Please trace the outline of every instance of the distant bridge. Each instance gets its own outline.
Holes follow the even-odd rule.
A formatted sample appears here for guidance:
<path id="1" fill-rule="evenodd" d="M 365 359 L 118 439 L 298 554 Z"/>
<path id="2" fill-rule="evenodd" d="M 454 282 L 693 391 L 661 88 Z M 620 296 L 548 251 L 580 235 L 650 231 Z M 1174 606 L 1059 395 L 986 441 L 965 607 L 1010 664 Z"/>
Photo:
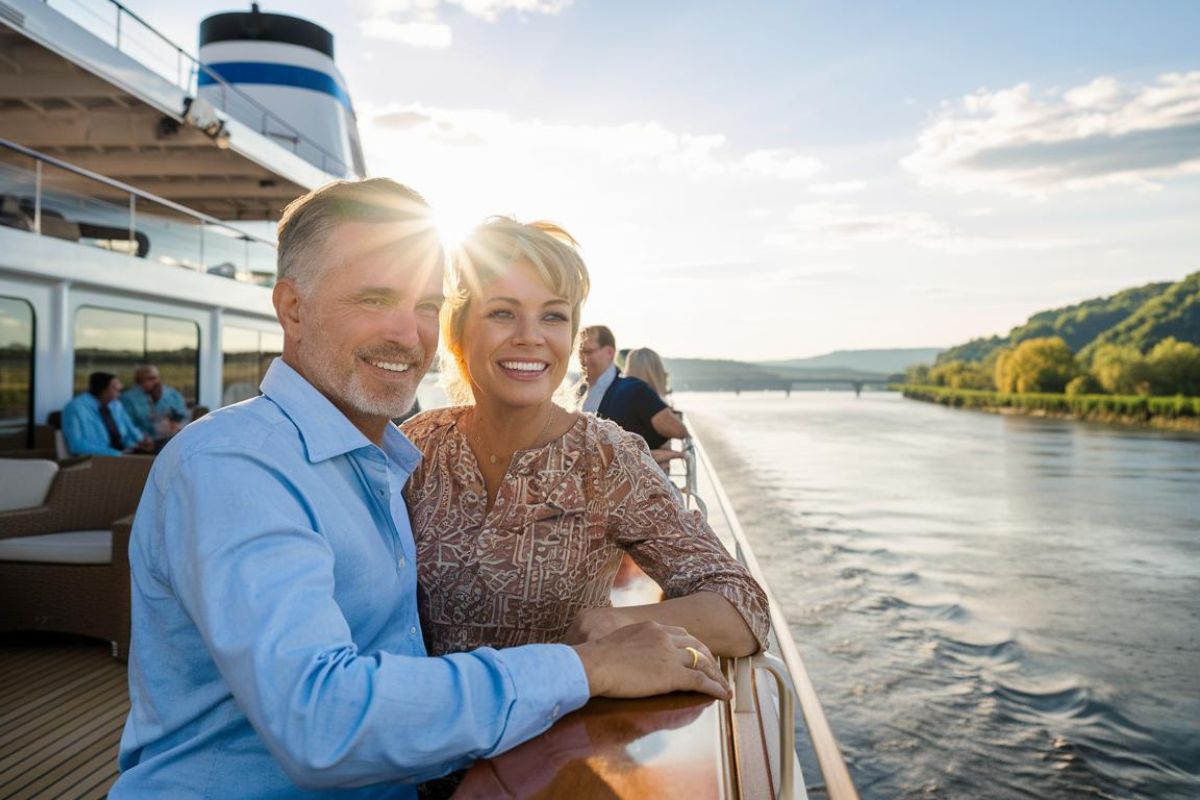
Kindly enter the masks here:
<path id="1" fill-rule="evenodd" d="M 864 386 L 880 386 L 886 388 L 892 381 L 887 378 L 849 379 L 833 379 L 809 378 L 785 379 L 782 383 L 786 384 L 783 388 L 786 395 L 790 396 L 792 390 L 796 384 L 849 385 L 853 390 L 856 396 L 860 396 Z"/>
<path id="2" fill-rule="evenodd" d="M 678 389 L 696 391 L 732 391 L 738 395 L 743 391 L 781 391 L 789 396 L 793 390 L 801 390 L 804 386 L 850 388 L 858 397 L 866 386 L 885 388 L 901 379 L 897 376 L 859 377 L 831 377 L 779 378 L 753 377 L 747 378 L 724 378 L 694 379 L 681 381 Z"/>
<path id="3" fill-rule="evenodd" d="M 885 388 L 893 381 L 886 377 L 876 378 L 834 378 L 805 378 L 783 379 L 768 382 L 764 381 L 744 382 L 739 380 L 735 382 L 734 393 L 739 394 L 744 389 L 748 391 L 760 390 L 782 390 L 788 397 L 797 385 L 848 386 L 853 389 L 856 396 L 860 396 L 864 386 L 880 386 Z"/>

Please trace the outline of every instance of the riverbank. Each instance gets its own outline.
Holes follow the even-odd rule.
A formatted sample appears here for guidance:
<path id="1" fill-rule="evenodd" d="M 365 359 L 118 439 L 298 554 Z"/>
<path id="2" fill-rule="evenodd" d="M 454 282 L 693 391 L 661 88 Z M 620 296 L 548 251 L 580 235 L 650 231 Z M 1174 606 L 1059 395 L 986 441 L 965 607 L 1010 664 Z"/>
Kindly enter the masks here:
<path id="1" fill-rule="evenodd" d="M 979 410 L 994 413 L 1083 420 L 1200 433 L 1200 397 L 1156 397 L 1113 395 L 1077 395 L 1029 393 L 1012 393 L 978 390 L 953 389 L 945 387 L 900 385 L 896 387 L 907 398 L 953 407 Z"/>

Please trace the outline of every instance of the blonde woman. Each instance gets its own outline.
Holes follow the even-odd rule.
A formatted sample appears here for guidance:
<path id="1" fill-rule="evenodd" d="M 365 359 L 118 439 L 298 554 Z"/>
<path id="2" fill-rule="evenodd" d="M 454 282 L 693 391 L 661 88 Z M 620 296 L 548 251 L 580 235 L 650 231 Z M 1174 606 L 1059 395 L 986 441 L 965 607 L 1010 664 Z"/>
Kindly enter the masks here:
<path id="1" fill-rule="evenodd" d="M 472 233 L 452 265 L 450 290 L 441 320 L 453 406 L 424 413 L 404 424 L 402 429 L 424 455 L 405 490 L 416 536 L 421 623 L 430 654 L 540 642 L 583 641 L 645 619 L 684 628 L 717 655 L 747 655 L 766 645 L 768 626 L 765 595 L 743 567 L 730 557 L 698 514 L 685 509 L 678 492 L 650 457 L 642 439 L 605 420 L 567 410 L 553 400 L 566 374 L 589 285 L 588 272 L 569 234 L 548 223 L 523 224 L 498 216 Z M 668 599 L 660 603 L 614 609 L 608 601 L 614 577 L 626 553 L 659 583 Z"/>
<path id="2" fill-rule="evenodd" d="M 628 352 L 624 372 L 626 377 L 639 379 L 645 383 L 664 400 L 669 392 L 667 380 L 668 374 L 660 356 L 651 348 L 636 348 Z M 683 457 L 683 452 L 669 448 L 669 440 L 660 436 L 654 440 L 647 439 L 651 455 L 655 461 L 667 469 L 667 464 L 671 459 Z M 664 409 L 678 424 L 678 428 L 686 429 L 678 415 L 672 409 Z"/>

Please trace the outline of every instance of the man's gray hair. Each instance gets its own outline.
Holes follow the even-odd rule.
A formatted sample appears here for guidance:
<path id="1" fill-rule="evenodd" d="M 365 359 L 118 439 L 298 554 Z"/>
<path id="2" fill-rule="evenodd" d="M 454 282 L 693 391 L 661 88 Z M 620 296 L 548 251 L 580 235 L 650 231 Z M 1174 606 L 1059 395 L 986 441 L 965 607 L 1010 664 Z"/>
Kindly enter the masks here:
<path id="1" fill-rule="evenodd" d="M 278 225 L 277 280 L 291 279 L 302 292 L 308 289 L 329 258 L 324 246 L 332 230 L 339 224 L 347 222 L 386 223 L 407 223 L 412 225 L 412 234 L 437 243 L 430 209 L 425 199 L 413 189 L 387 178 L 373 178 L 364 180 L 342 180 L 329 183 L 296 199 L 285 208 Z"/>

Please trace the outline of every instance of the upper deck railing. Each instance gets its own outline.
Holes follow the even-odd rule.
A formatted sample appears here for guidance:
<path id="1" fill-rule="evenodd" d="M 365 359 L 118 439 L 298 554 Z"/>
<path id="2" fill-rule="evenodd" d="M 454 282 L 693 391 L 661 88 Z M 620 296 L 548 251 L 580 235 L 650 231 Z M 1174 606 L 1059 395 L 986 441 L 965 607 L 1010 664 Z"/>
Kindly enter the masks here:
<path id="1" fill-rule="evenodd" d="M 179 267 L 266 286 L 273 285 L 276 267 L 276 244 L 200 212 L 5 139 L 0 139 L 0 226 L 16 228 L 140 258 L 168 266 Z"/>
<path id="2" fill-rule="evenodd" d="M 332 175 L 345 178 L 355 174 L 351 166 L 223 78 L 117 0 L 43 0 L 47 5 L 78 23 L 119 50 L 173 83 L 193 97 L 198 96 L 199 75 L 204 74 L 219 90 L 206 97 L 214 106 L 290 150 L 309 163 Z"/>

